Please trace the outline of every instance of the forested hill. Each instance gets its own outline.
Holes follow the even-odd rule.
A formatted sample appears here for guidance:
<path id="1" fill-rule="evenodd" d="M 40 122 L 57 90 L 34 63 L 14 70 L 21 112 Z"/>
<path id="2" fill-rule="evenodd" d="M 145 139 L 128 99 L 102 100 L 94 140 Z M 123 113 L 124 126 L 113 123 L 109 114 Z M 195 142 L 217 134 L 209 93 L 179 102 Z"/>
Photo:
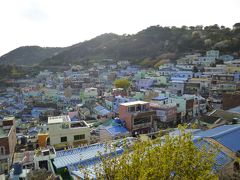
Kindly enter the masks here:
<path id="1" fill-rule="evenodd" d="M 203 27 L 203 26 L 190 27 L 184 26 L 180 28 L 174 27 L 170 27 L 152 26 L 133 35 L 124 35 L 120 36 L 115 34 L 104 34 L 88 41 L 76 45 L 63 52 L 44 61 L 43 64 L 49 64 L 54 65 L 74 63 L 86 64 L 106 58 L 107 59 L 122 59 L 140 63 L 148 63 L 152 61 L 154 64 L 159 59 L 166 57 L 175 58 L 185 53 L 198 52 L 203 52 L 210 49 L 218 49 L 223 53 L 239 53 L 240 47 L 240 23 L 236 23 L 232 29 L 222 26 L 215 25 Z"/>
<path id="2" fill-rule="evenodd" d="M 53 48 L 47 47 L 45 48 L 37 46 L 22 46 L 24 47 L 20 47 L 0 57 L 0 64 L 7 64 L 26 65 L 31 65 L 38 64 L 45 59 L 53 56 L 56 55 L 66 49 L 67 48 Z"/>
<path id="3" fill-rule="evenodd" d="M 38 63 L 42 65 L 65 65 L 74 63 L 79 64 L 90 64 L 94 62 L 100 62 L 104 59 L 127 60 L 136 63 L 152 65 L 162 59 L 167 58 L 174 59 L 186 53 L 197 52 L 204 52 L 210 49 L 217 49 L 221 51 L 221 53 L 238 54 L 239 56 L 240 46 L 240 23 L 236 23 L 232 28 L 217 25 L 207 26 L 198 26 L 192 27 L 182 26 L 181 28 L 175 27 L 170 27 L 152 26 L 133 35 L 118 35 L 110 33 L 98 36 L 88 41 L 76 44 L 61 51 L 54 55 L 53 49 L 49 49 L 50 52 L 46 53 L 46 49 L 42 50 L 41 53 L 37 53 L 38 57 L 33 57 L 34 55 L 34 50 L 23 47 L 23 58 L 16 58 L 16 62 L 21 62 L 22 64 L 31 62 Z M 4 58 L 6 62 L 12 58 L 5 56 L 0 58 L 0 62 Z M 8 54 L 14 53 L 13 51 Z M 30 50 L 33 52 L 29 53 Z M 41 60 L 45 58 L 42 62 Z"/>

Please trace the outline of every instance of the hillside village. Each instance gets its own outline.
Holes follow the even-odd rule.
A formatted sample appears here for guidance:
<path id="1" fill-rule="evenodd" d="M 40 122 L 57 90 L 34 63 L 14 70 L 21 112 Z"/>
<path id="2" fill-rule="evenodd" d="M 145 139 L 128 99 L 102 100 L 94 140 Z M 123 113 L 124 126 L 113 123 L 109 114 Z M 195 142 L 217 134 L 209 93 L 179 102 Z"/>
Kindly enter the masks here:
<path id="1" fill-rule="evenodd" d="M 116 153 L 120 154 L 124 151 L 123 140 L 130 146 L 138 139 L 144 138 L 153 139 L 161 132 L 174 135 L 179 133 L 177 128 L 179 124 L 185 124 L 186 130 L 192 133 L 194 139 L 203 139 L 203 143 L 198 145 L 209 144 L 217 144 L 219 148 L 216 158 L 219 173 L 235 166 L 240 153 L 240 59 L 237 55 L 227 54 L 217 50 L 209 50 L 204 53 L 189 53 L 176 60 L 162 63 L 156 68 L 147 68 L 131 63 L 127 60 L 105 59 L 106 65 L 95 63 L 89 68 L 79 65 L 68 65 L 66 70 L 58 71 L 43 70 L 35 76 L 28 76 L 18 79 L 9 79 L 13 86 L 0 89 L 0 171 L 1 177 L 7 177 L 11 179 L 26 179 L 38 173 L 43 173 L 54 176 L 62 176 L 63 171 L 67 171 L 69 176 L 74 179 L 84 178 L 84 174 L 79 170 L 79 165 L 88 169 L 90 178 L 96 178 L 93 166 L 99 163 L 99 152 L 110 154 L 104 147 L 106 143 L 117 144 Z M 116 83 L 119 79 L 123 83 Z"/>

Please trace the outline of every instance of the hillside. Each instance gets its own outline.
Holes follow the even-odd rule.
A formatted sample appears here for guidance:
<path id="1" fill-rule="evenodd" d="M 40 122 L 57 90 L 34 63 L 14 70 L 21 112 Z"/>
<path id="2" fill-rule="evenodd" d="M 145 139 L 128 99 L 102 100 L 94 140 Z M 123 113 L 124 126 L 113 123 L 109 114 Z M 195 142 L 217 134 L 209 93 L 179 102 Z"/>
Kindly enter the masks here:
<path id="1" fill-rule="evenodd" d="M 104 59 L 104 58 L 111 59 L 122 60 L 120 59 L 129 60 L 132 62 L 150 66 L 162 59 L 167 58 L 173 59 L 186 53 L 197 52 L 203 52 L 210 49 L 219 49 L 222 53 L 239 54 L 240 46 L 240 26 L 237 22 L 232 29 L 222 26 L 214 25 L 205 27 L 201 26 L 192 27 L 182 26 L 181 28 L 173 27 L 152 26 L 133 35 L 124 35 L 120 36 L 115 34 L 104 34 L 85 42 L 74 45 L 67 50 L 42 62 L 42 64 L 60 65 L 72 63 L 82 64 L 84 65 Z"/>
<path id="2" fill-rule="evenodd" d="M 102 62 L 103 59 L 128 60 L 133 63 L 137 63 L 146 66 L 152 66 L 161 60 L 166 59 L 173 60 L 187 53 L 198 52 L 204 53 L 206 50 L 213 49 L 217 49 L 221 51 L 221 53 L 226 53 L 239 56 L 240 52 L 240 23 L 236 23 L 232 29 L 227 27 L 215 25 L 209 26 L 189 26 L 191 27 L 183 26 L 180 28 L 174 26 L 170 27 L 152 26 L 133 35 L 118 35 L 111 33 L 98 36 L 88 41 L 82 42 L 66 48 L 42 48 L 37 46 L 21 47 L 10 52 L 0 58 L 0 63 L 13 64 L 23 64 L 27 65 L 38 64 L 45 66 L 65 65 L 72 64 L 90 65 L 95 62 Z"/>
<path id="3" fill-rule="evenodd" d="M 7 64 L 26 65 L 31 65 L 38 64 L 45 59 L 53 56 L 56 55 L 66 49 L 64 48 L 53 48 L 47 47 L 45 48 L 37 46 L 23 46 L 25 47 L 20 47 L 0 57 L 0 64 Z"/>

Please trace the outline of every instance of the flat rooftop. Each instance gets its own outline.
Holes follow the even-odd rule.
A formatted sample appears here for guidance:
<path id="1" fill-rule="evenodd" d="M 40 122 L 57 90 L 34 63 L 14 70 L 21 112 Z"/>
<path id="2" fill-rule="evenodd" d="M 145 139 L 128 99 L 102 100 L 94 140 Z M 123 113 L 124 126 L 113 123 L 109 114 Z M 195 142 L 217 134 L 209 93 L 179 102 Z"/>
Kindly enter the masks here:
<path id="1" fill-rule="evenodd" d="M 126 106 L 139 105 L 139 104 L 142 105 L 148 104 L 150 102 L 140 101 L 135 101 L 131 102 L 121 103 L 120 105 Z"/>
<path id="2" fill-rule="evenodd" d="M 48 124 L 57 124 L 65 122 L 70 122 L 70 120 L 69 116 L 65 115 L 63 116 L 56 116 L 48 117 Z"/>

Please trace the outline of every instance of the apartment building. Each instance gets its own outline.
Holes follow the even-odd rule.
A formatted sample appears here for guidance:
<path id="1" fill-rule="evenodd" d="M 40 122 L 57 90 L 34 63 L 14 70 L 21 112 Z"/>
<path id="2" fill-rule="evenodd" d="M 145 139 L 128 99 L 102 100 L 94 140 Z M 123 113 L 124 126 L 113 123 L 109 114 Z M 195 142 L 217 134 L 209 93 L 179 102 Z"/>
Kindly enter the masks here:
<path id="1" fill-rule="evenodd" d="M 66 115 L 62 115 L 64 116 L 57 116 L 49 117 L 48 120 L 48 128 L 47 132 L 38 134 L 39 143 L 41 146 L 44 145 L 51 145 L 55 147 L 56 149 L 65 147 L 70 146 L 76 146 L 80 145 L 87 144 L 90 142 L 90 129 L 86 123 L 85 121 L 71 121 L 70 117 Z"/>
<path id="2" fill-rule="evenodd" d="M 17 142 L 16 137 L 16 131 L 15 118 L 13 117 L 6 117 L 1 121 L 0 122 L 0 174 L 6 174 L 9 172 L 15 150 L 16 142 Z"/>
<path id="3" fill-rule="evenodd" d="M 139 134 L 148 133 L 154 131 L 155 131 L 156 127 L 155 122 L 154 124 L 153 117 L 154 117 L 156 113 L 154 110 L 150 110 L 150 104 L 149 102 L 141 101 L 135 101 L 131 102 L 128 102 L 120 104 L 119 111 L 119 117 L 120 119 L 125 121 L 126 123 L 126 127 L 131 133 L 135 135 Z"/>

